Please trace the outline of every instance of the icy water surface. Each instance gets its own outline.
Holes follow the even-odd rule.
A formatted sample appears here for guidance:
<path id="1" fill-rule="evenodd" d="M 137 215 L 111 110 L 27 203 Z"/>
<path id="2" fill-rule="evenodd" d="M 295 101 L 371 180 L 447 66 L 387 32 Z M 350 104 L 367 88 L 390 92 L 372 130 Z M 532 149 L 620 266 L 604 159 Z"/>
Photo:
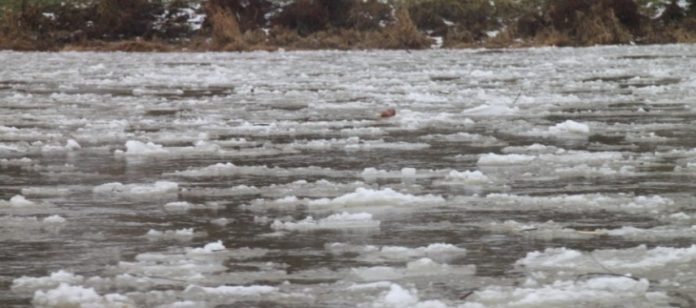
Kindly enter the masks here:
<path id="1" fill-rule="evenodd" d="M 244 53 L 240 54 L 0 53 L 0 306 L 178 307 L 251 306 L 276 307 L 617 307 L 693 307 L 696 303 L 696 183 L 696 45 L 510 50 Z M 381 110 L 396 108 L 396 117 L 379 119 Z"/>

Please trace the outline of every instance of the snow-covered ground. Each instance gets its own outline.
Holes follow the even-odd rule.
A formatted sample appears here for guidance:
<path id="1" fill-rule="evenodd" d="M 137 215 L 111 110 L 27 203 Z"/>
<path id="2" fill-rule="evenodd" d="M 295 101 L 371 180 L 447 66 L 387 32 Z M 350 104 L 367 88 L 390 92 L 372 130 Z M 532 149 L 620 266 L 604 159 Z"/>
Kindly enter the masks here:
<path id="1" fill-rule="evenodd" d="M 693 197 L 696 163 L 696 45 L 668 45 L 508 50 L 355 51 L 147 54 L 105 53 L 32 53 L 0 52 L 0 261 L 0 306 L 73 307 L 213 307 L 218 305 L 340 307 L 630 307 L 690 306 L 696 301 L 696 201 Z M 394 107 L 397 116 L 380 119 L 381 111 Z"/>

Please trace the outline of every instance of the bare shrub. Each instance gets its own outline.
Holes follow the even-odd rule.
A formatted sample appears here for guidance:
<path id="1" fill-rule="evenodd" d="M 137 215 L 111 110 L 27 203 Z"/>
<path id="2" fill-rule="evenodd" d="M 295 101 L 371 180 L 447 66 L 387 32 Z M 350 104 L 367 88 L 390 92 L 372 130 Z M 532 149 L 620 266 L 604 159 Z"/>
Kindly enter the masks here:
<path id="1" fill-rule="evenodd" d="M 270 12 L 273 7 L 272 2 L 265 0 L 208 0 L 206 3 L 206 8 L 210 8 L 223 9 L 227 10 L 235 16 L 240 30 L 242 32 L 259 29 L 267 25 L 266 14 Z"/>
<path id="2" fill-rule="evenodd" d="M 533 40 L 533 45 L 550 46 L 569 46 L 574 45 L 574 40 L 570 38 L 567 34 L 557 30 L 552 27 L 551 28 L 547 28 L 536 34 Z"/>
<path id="3" fill-rule="evenodd" d="M 385 40 L 383 48 L 399 48 L 420 49 L 429 47 L 432 43 L 432 41 L 419 31 L 410 16 L 409 10 L 405 8 L 399 8 L 395 15 L 396 21 L 384 29 Z"/>
<path id="4" fill-rule="evenodd" d="M 25 50 L 49 50 L 53 48 L 52 43 L 49 36 L 53 21 L 42 14 L 43 12 L 41 7 L 33 4 L 29 4 L 25 0 L 18 9 L 5 9 L 2 13 L 2 19 L 0 19 L 0 48 L 6 49 Z"/>
<path id="5" fill-rule="evenodd" d="M 269 31 L 268 40 L 271 45 L 280 46 L 290 46 L 301 38 L 297 32 L 287 28 L 279 26 L 275 26 Z"/>
<path id="6" fill-rule="evenodd" d="M 584 45 L 611 44 L 628 43 L 632 40 L 632 36 L 620 22 L 614 13 L 612 9 L 608 10 L 601 5 L 596 5 L 591 8 L 589 12 L 577 12 L 578 19 L 576 23 L 575 35 L 579 44 Z"/>
<path id="7" fill-rule="evenodd" d="M 484 45 L 488 48 L 502 48 L 516 45 L 515 44 L 515 29 L 509 28 L 500 32 L 495 36 L 488 39 L 484 41 Z"/>
<path id="8" fill-rule="evenodd" d="M 228 9 L 214 5 L 210 5 L 206 8 L 208 21 L 211 28 L 211 32 L 213 41 L 218 47 L 226 46 L 232 44 L 241 44 L 242 38 L 242 33 L 236 16 Z"/>
<path id="9" fill-rule="evenodd" d="M 463 27 L 454 27 L 456 28 L 449 29 L 444 37 L 443 46 L 449 48 L 457 48 L 469 46 L 474 43 L 477 39 L 478 35 L 474 34 L 467 29 Z"/>
<path id="10" fill-rule="evenodd" d="M 577 45 L 614 44 L 631 42 L 640 31 L 643 17 L 639 14 L 637 4 L 632 0 L 605 0 L 601 1 L 583 0 L 552 0 L 548 8 L 548 14 L 552 26 L 557 30 L 567 35 Z"/>

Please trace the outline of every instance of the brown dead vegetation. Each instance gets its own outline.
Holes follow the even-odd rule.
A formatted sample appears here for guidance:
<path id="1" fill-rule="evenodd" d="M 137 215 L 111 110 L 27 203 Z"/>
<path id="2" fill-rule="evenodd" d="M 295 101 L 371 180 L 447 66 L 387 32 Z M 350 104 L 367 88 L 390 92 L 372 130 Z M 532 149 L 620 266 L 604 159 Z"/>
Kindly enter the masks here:
<path id="1" fill-rule="evenodd" d="M 168 42 L 156 41 L 147 41 L 140 39 L 128 40 L 111 42 L 107 41 L 90 41 L 77 44 L 69 44 L 64 46 L 61 50 L 68 51 L 91 51 L 110 52 L 114 51 L 135 52 L 165 52 L 181 50 L 182 47 L 174 45 Z"/>
<path id="2" fill-rule="evenodd" d="M 266 0 L 249 0 L 241 1 L 219 0 L 210 0 L 205 3 L 205 10 L 208 16 L 212 16 L 209 13 L 223 10 L 233 15 L 236 19 L 238 29 L 242 32 L 256 30 L 262 27 L 266 26 L 267 22 L 265 16 L 272 8 L 272 3 Z"/>
<path id="3" fill-rule="evenodd" d="M 417 49 L 429 47 L 432 43 L 432 41 L 419 31 L 412 19 L 409 12 L 406 8 L 402 8 L 396 11 L 396 22 L 390 25 L 383 31 L 385 36 L 384 48 L 396 49 L 400 48 Z"/>
<path id="4" fill-rule="evenodd" d="M 603 44 L 696 42 L 696 4 L 687 12 L 673 1 L 658 18 L 648 13 L 633 0 L 494 0 L 495 4 L 489 0 L 402 0 L 402 6 L 395 7 L 376 0 L 297 0 L 280 9 L 268 0 L 206 0 L 200 12 L 207 16 L 202 28 L 194 31 L 190 26 L 191 10 L 187 0 L 96 0 L 82 6 L 61 4 L 38 5 L 25 0 L 21 4 L 0 12 L 0 49 L 29 50 L 167 51 L 180 50 L 203 51 L 207 50 L 236 51 L 290 49 L 427 49 L 433 42 L 428 36 L 441 36 L 447 48 L 485 47 L 502 48 L 546 45 L 569 46 L 583 46 Z"/>
<path id="5" fill-rule="evenodd" d="M 592 6 L 587 12 L 579 12 L 577 15 L 576 28 L 570 32 L 572 37 L 576 38 L 578 43 L 582 45 L 617 44 L 626 44 L 631 42 L 632 36 L 628 29 L 619 20 L 613 9 L 605 7 L 600 4 Z"/>
<path id="6" fill-rule="evenodd" d="M 207 9 L 208 15 L 208 21 L 210 25 L 213 42 L 219 47 L 223 47 L 232 44 L 242 44 L 242 32 L 235 14 L 228 9 L 214 5 L 210 5 Z"/>

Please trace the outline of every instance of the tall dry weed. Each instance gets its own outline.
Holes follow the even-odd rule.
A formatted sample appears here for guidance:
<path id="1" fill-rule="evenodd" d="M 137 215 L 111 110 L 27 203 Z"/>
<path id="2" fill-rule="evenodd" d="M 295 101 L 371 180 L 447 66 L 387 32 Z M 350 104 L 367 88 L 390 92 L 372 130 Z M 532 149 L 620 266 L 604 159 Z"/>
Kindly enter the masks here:
<path id="1" fill-rule="evenodd" d="M 616 44 L 625 44 L 631 42 L 633 38 L 631 34 L 622 24 L 612 9 L 608 9 L 601 5 L 596 5 L 591 8 L 589 12 L 578 12 L 575 33 L 576 39 L 580 45 Z"/>
<path id="2" fill-rule="evenodd" d="M 242 33 L 236 16 L 229 10 L 215 5 L 210 5 L 207 10 L 208 14 L 208 21 L 211 27 L 212 37 L 214 44 L 219 48 L 223 48 L 230 45 L 242 45 L 243 41 Z"/>
<path id="3" fill-rule="evenodd" d="M 397 48 L 416 49 L 428 48 L 432 43 L 431 39 L 427 38 L 424 34 L 420 32 L 411 18 L 408 9 L 403 7 L 396 10 L 395 17 L 396 21 L 384 29 L 385 40 L 384 44 L 384 48 L 399 49 Z"/>

